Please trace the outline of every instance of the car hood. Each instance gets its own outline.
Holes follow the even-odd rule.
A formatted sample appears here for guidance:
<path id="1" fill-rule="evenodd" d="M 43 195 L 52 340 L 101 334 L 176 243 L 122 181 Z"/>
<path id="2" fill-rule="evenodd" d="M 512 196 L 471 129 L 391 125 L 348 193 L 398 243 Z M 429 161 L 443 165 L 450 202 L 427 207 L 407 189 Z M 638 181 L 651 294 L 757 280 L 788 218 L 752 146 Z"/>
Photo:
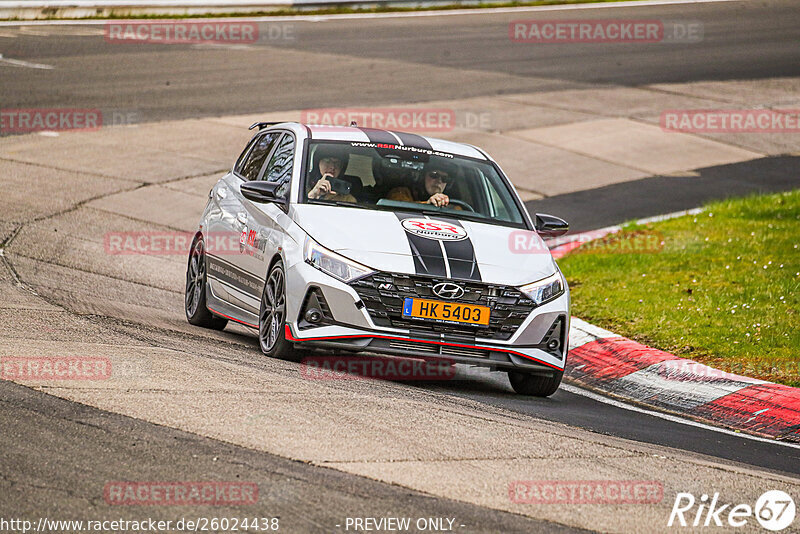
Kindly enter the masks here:
<path id="1" fill-rule="evenodd" d="M 375 270 L 398 273 L 445 276 L 449 273 L 451 278 L 480 280 L 485 282 L 509 285 L 521 285 L 550 276 L 556 271 L 555 263 L 540 236 L 535 232 L 496 225 L 412 212 L 395 212 L 322 205 L 304 204 L 295 206 L 294 220 L 305 232 L 322 245 Z"/>

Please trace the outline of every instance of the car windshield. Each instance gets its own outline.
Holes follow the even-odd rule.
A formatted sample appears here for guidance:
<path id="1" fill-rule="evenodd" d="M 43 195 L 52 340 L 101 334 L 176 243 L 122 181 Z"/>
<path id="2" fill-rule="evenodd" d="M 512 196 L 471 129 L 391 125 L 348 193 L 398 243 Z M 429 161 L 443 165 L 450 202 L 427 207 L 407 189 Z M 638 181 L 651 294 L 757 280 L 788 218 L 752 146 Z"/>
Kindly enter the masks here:
<path id="1" fill-rule="evenodd" d="M 524 218 L 506 182 L 490 162 L 404 146 L 359 142 L 310 142 L 301 202 L 341 205 L 354 208 L 445 214 L 452 217 L 524 227 Z"/>

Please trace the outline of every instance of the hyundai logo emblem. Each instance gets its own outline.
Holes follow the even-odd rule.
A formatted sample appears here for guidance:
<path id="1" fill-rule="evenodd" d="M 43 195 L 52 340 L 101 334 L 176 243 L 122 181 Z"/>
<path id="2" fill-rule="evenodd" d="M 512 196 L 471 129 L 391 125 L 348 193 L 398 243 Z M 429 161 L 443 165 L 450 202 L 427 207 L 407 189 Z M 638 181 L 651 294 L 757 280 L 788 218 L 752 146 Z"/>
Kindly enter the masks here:
<path id="1" fill-rule="evenodd" d="M 440 283 L 433 286 L 433 292 L 439 297 L 447 299 L 457 299 L 462 297 L 465 292 L 462 287 L 454 283 L 444 282 L 445 283 Z"/>

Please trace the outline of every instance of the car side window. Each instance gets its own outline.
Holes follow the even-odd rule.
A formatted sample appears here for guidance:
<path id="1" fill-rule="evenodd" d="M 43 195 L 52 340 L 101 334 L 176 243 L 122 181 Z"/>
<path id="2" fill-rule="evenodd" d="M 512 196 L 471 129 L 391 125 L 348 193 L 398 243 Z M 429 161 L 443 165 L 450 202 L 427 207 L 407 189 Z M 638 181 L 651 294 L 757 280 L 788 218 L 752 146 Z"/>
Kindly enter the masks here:
<path id="1" fill-rule="evenodd" d="M 275 191 L 278 196 L 285 196 L 288 192 L 292 174 L 294 154 L 295 154 L 295 141 L 293 136 L 287 133 L 281 139 L 271 157 L 264 174 L 261 179 L 270 182 L 279 183 L 280 187 Z"/>
<path id="2" fill-rule="evenodd" d="M 239 165 L 237 165 L 236 172 L 242 176 L 245 180 L 250 181 L 257 179 L 266 159 L 280 134 L 276 132 L 263 134 L 255 139 L 249 152 L 241 161 Z"/>
<path id="3" fill-rule="evenodd" d="M 249 154 L 252 147 L 258 139 L 255 135 L 247 144 L 244 149 L 238 157 L 234 166 L 234 171 L 240 174 L 244 162 Z"/>

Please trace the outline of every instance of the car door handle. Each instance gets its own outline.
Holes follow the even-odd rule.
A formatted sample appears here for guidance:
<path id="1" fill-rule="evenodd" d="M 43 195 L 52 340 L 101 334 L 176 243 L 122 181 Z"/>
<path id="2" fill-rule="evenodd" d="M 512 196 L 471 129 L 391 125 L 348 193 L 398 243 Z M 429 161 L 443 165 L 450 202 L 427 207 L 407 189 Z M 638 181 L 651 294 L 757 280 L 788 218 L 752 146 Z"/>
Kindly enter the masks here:
<path id="1" fill-rule="evenodd" d="M 227 196 L 227 189 L 224 187 L 218 187 L 215 193 L 216 197 L 218 200 L 222 200 L 226 198 Z"/>
<path id="2" fill-rule="evenodd" d="M 241 212 L 237 214 L 237 221 L 243 225 L 247 225 L 247 214 L 243 212 Z"/>

